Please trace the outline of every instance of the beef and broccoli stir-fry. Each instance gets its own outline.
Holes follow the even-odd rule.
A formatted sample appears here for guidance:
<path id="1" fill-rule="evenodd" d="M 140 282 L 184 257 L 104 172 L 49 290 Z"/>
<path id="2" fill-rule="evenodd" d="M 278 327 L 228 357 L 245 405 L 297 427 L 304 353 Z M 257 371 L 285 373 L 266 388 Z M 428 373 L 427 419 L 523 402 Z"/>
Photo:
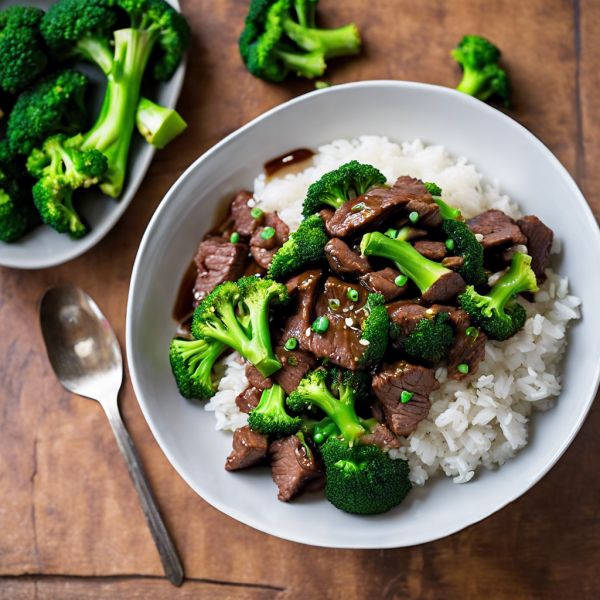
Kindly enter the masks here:
<path id="1" fill-rule="evenodd" d="M 536 216 L 527 216 L 516 222 L 499 210 L 491 210 L 465 221 L 460 212 L 442 201 L 440 187 L 404 175 L 391 187 L 385 185 L 386 178 L 376 168 L 353 161 L 326 175 L 309 187 L 303 209 L 304 220 L 294 233 L 278 216 L 247 204 L 253 194 L 242 190 L 234 199 L 228 220 L 218 234 L 202 240 L 195 261 L 198 273 L 194 289 L 194 310 L 189 339 L 177 338 L 171 343 L 171 363 L 179 390 L 185 398 L 207 399 L 216 392 L 215 363 L 226 353 L 236 351 L 244 363 L 248 387 L 236 400 L 239 410 L 248 414 L 248 424 L 234 431 L 233 450 L 224 467 L 232 472 L 270 460 L 280 500 L 288 501 L 316 480 L 324 481 L 326 498 L 337 507 L 351 513 L 376 515 L 401 503 L 411 488 L 407 461 L 389 458 L 389 450 L 400 448 L 399 436 L 409 436 L 429 414 L 431 393 L 441 387 L 434 374 L 439 363 L 446 360 L 449 377 L 460 381 L 475 375 L 485 355 L 487 339 L 505 341 L 524 327 L 527 312 L 517 299 L 520 294 L 529 299 L 545 276 L 553 234 Z"/>

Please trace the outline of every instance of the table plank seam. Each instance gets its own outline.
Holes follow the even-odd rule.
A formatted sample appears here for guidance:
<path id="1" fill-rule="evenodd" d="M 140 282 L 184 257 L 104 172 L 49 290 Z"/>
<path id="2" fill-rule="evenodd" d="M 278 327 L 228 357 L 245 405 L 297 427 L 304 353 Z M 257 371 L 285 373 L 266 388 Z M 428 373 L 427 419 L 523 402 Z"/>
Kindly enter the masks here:
<path id="1" fill-rule="evenodd" d="M 582 45 L 581 30 L 581 21 L 580 0 L 573 0 L 573 20 L 575 60 L 575 90 L 576 128 L 575 151 L 575 178 L 579 186 L 583 184 L 585 176 L 585 148 L 583 132 L 583 112 L 581 82 L 581 49 Z"/>

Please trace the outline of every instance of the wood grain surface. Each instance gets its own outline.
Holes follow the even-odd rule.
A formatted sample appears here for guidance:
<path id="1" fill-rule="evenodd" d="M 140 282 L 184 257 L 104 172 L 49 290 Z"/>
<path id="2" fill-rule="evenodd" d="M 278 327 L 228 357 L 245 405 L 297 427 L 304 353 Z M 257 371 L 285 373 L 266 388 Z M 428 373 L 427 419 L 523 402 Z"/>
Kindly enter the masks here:
<path id="1" fill-rule="evenodd" d="M 136 251 L 146 225 L 165 193 L 191 162 L 226 135 L 272 107 L 314 88 L 305 80 L 273 86 L 250 76 L 242 65 L 236 45 L 249 0 L 182 0 L 183 11 L 190 21 L 194 32 L 187 77 L 178 109 L 189 124 L 186 134 L 157 155 L 136 198 L 110 234 L 87 254 L 63 266 L 39 272 L 0 269 L 0 600 L 209 599 L 460 599 L 595 599 L 600 597 L 600 441 L 600 406 L 594 406 L 583 428 L 558 465 L 526 495 L 483 522 L 443 540 L 413 548 L 378 551 L 354 551 L 313 548 L 273 538 L 234 521 L 209 506 L 188 487 L 166 460 L 144 421 L 127 377 L 121 395 L 122 413 L 141 456 L 168 527 L 181 554 L 188 580 L 177 590 L 167 583 L 128 474 L 100 406 L 67 393 L 56 381 L 46 357 L 38 324 L 38 302 L 48 285 L 73 280 L 96 299 L 124 346 L 127 291 Z M 370 0 L 321 0 L 320 16 L 328 27 L 356 22 L 366 45 L 360 57 L 335 61 L 324 79 L 333 83 L 372 79 L 414 80 L 454 87 L 461 75 L 448 53 L 465 32 L 489 37 L 504 50 L 504 64 L 514 83 L 514 106 L 508 113 L 546 143 L 576 179 L 595 212 L 600 215 L 600 3 L 596 0 Z"/>

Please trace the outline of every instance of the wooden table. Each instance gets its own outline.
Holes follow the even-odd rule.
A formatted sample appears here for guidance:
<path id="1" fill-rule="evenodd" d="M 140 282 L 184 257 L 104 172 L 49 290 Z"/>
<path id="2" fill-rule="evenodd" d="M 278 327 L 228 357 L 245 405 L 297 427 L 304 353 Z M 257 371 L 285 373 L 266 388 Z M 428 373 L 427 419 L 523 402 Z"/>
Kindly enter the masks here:
<path id="1" fill-rule="evenodd" d="M 271 107 L 314 88 L 306 81 L 272 86 L 250 76 L 239 59 L 237 41 L 249 0 L 182 0 L 182 5 L 194 31 L 187 78 L 178 109 L 189 124 L 188 132 L 157 156 L 134 202 L 108 236 L 84 256 L 65 265 L 42 271 L 1 270 L 0 290 L 0 600 L 193 599 L 401 599 L 590 599 L 600 597 L 600 435 L 600 406 L 595 406 L 573 444 L 552 471 L 523 497 L 480 524 L 438 542 L 412 548 L 376 551 L 351 551 L 314 548 L 276 539 L 226 517 L 200 499 L 173 470 L 152 436 L 135 398 L 128 378 L 121 393 L 122 410 L 184 564 L 187 580 L 179 590 L 167 583 L 124 464 L 100 405 L 68 394 L 55 379 L 46 357 L 38 324 L 38 302 L 48 285 L 74 280 L 96 299 L 125 345 L 125 313 L 131 269 L 142 234 L 159 201 L 188 165 L 217 141 Z M 514 108 L 508 113 L 546 143 L 576 179 L 596 213 L 600 215 L 600 99 L 600 3 L 596 0 L 438 0 L 406 1 L 322 0 L 321 17 L 329 27 L 357 22 L 366 45 L 360 58 L 338 61 L 324 79 L 333 83 L 370 79 L 414 80 L 453 87 L 459 82 L 459 69 L 447 54 L 464 33 L 484 34 L 500 46 L 514 85 Z"/>

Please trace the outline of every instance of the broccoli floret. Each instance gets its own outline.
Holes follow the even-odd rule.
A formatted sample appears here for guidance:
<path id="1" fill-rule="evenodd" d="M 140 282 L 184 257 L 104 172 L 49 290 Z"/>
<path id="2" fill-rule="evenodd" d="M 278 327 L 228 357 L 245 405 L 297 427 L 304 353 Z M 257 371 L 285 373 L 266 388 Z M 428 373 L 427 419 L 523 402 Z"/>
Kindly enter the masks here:
<path id="1" fill-rule="evenodd" d="M 73 190 L 97 184 L 107 168 L 107 161 L 103 154 L 97 150 L 79 150 L 81 139 L 79 135 L 68 140 L 63 133 L 47 139 L 41 149 L 34 150 L 27 160 L 27 167 L 30 173 L 40 180 L 33 186 L 33 196 L 35 204 L 44 222 L 60 233 L 68 233 L 74 238 L 81 238 L 88 230 L 79 217 L 73 206 Z"/>
<path id="2" fill-rule="evenodd" d="M 463 79 L 456 89 L 484 101 L 496 96 L 507 107 L 511 92 L 510 80 L 507 75 L 497 64 L 501 55 L 500 50 L 485 38 L 474 36 L 464 36 L 462 40 L 451 53 L 463 69 Z"/>
<path id="3" fill-rule="evenodd" d="M 312 215 L 301 223 L 297 231 L 291 233 L 289 238 L 275 255 L 269 270 L 269 277 L 276 279 L 286 278 L 295 273 L 309 268 L 327 258 L 324 249 L 329 240 L 323 220 L 317 215 Z"/>
<path id="4" fill-rule="evenodd" d="M 42 78 L 20 95 L 9 117 L 7 124 L 7 139 L 13 152 L 23 155 L 29 155 L 36 146 L 40 146 L 47 137 L 59 133 L 70 135 L 79 134 L 86 124 L 86 114 L 84 97 L 88 84 L 87 78 L 82 74 L 71 69 L 67 69 Z"/>
<path id="5" fill-rule="evenodd" d="M 464 263 L 458 272 L 468 284 L 478 287 L 485 284 L 488 277 L 483 265 L 484 263 L 484 254 L 482 245 L 478 242 L 474 234 L 464 221 L 450 220 L 445 220 L 442 224 L 442 229 L 449 239 L 453 240 L 453 248 L 449 251 L 456 256 L 460 256 L 464 258 Z"/>
<path id="6" fill-rule="evenodd" d="M 292 435 L 300 430 L 302 423 L 301 417 L 292 417 L 288 415 L 285 409 L 285 393 L 282 387 L 276 384 L 269 389 L 264 390 L 259 403 L 257 407 L 251 411 L 248 420 L 249 427 L 253 430 L 257 430 L 266 435 L 277 437 L 284 437 Z"/>
<path id="7" fill-rule="evenodd" d="M 233 348 L 256 367 L 264 377 L 268 377 L 282 366 L 273 352 L 269 327 L 270 307 L 275 304 L 285 304 L 290 300 L 285 285 L 266 279 L 260 279 L 256 277 L 241 278 L 237 283 L 227 282 L 216 287 L 202 302 L 193 314 L 192 333 L 197 339 L 215 339 Z"/>
<path id="8" fill-rule="evenodd" d="M 363 236 L 360 247 L 363 255 L 368 256 L 378 256 L 392 260 L 400 268 L 403 273 L 415 283 L 423 295 L 444 276 L 448 275 L 451 271 L 437 263 L 426 258 L 416 251 L 410 243 L 397 239 L 392 239 L 379 232 L 371 232 Z"/>
<path id="9" fill-rule="evenodd" d="M 239 40 L 239 47 L 242 58 L 249 71 L 256 77 L 273 82 L 282 82 L 290 73 L 309 78 L 321 76 L 326 68 L 326 60 L 333 57 L 355 54 L 360 51 L 360 36 L 354 24 L 332 30 L 317 29 L 314 24 L 314 1 L 306 0 L 252 0 L 246 20 L 246 26 Z"/>
<path id="10" fill-rule="evenodd" d="M 48 64 L 47 51 L 42 37 L 40 33 L 40 24 L 45 11 L 38 8 L 14 6 L 0 12 L 0 88 L 9 93 L 17 93 L 24 89 L 42 73 Z"/>
<path id="11" fill-rule="evenodd" d="M 442 193 L 442 189 L 434 183 L 428 182 L 424 182 L 424 184 L 427 189 L 432 196 L 436 197 L 441 197 Z"/>
<path id="12" fill-rule="evenodd" d="M 211 340 L 195 340 L 175 339 L 171 342 L 169 358 L 172 370 L 180 393 L 185 398 L 202 400 L 212 397 L 216 390 L 213 384 L 213 368 L 216 361 L 228 346 L 220 342 Z"/>
<path id="13" fill-rule="evenodd" d="M 136 123 L 138 130 L 143 136 L 149 144 L 159 149 L 163 148 L 179 135 L 187 128 L 187 124 L 175 110 L 166 108 L 156 104 L 146 98 L 142 97 L 138 104 L 136 115 Z"/>
<path id="14" fill-rule="evenodd" d="M 530 265 L 532 260 L 530 256 L 520 253 L 515 253 L 510 267 L 506 274 L 492 287 L 488 295 L 481 295 L 475 292 L 473 286 L 469 286 L 458 298 L 461 306 L 469 315 L 473 324 L 482 328 L 490 338 L 502 341 L 514 335 L 524 326 L 526 319 L 526 311 L 515 299 L 517 294 L 525 291 L 532 292 L 537 291 L 536 277 Z"/>
<path id="15" fill-rule="evenodd" d="M 361 339 L 366 340 L 368 344 L 364 353 L 359 362 L 360 366 L 369 366 L 377 364 L 382 360 L 387 348 L 389 336 L 389 326 L 390 320 L 385 305 L 385 297 L 381 294 L 369 294 L 364 309 L 369 315 L 363 322 L 361 327 L 362 331 Z"/>
<path id="16" fill-rule="evenodd" d="M 350 447 L 348 443 L 336 438 L 331 438 L 320 448 L 325 465 L 327 480 L 325 490 L 326 498 L 337 508 L 354 514 L 378 514 L 383 513 L 400 504 L 406 497 L 412 486 L 408 477 L 409 473 L 408 463 L 403 460 L 393 460 L 376 446 L 365 446 L 359 445 Z"/>
<path id="17" fill-rule="evenodd" d="M 435 315 L 433 319 L 425 318 L 420 321 L 412 332 L 403 342 L 404 349 L 413 359 L 422 360 L 430 364 L 436 364 L 443 358 L 446 350 L 452 346 L 456 339 L 452 329 L 447 323 L 449 317 L 448 313 L 442 313 Z"/>
<path id="18" fill-rule="evenodd" d="M 383 185 L 386 180 L 385 176 L 375 167 L 355 161 L 351 161 L 338 169 L 325 174 L 321 179 L 310 186 L 307 192 L 307 196 L 304 202 L 302 214 L 305 218 L 317 212 L 326 206 L 330 206 L 336 209 L 349 199 L 366 193 L 369 188 L 376 185 Z"/>
<path id="19" fill-rule="evenodd" d="M 441 199 L 442 189 L 434 183 L 426 182 L 424 184 L 433 197 L 434 201 L 438 206 L 440 210 L 440 215 L 443 220 L 457 219 L 461 219 L 461 211 L 455 208 L 451 207 Z"/>

